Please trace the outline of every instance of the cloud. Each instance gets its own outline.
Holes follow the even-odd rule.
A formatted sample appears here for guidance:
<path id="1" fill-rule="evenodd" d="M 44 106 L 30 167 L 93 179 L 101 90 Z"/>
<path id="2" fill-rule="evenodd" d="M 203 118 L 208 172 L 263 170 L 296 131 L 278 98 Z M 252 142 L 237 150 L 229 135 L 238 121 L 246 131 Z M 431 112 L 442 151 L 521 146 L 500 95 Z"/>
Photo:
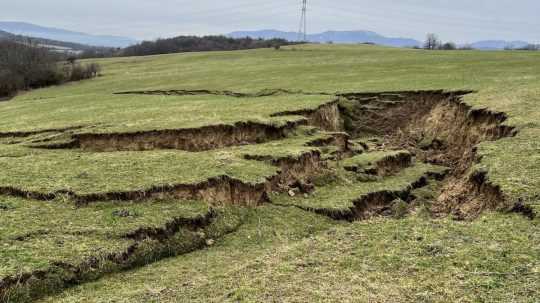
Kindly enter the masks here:
<path id="1" fill-rule="evenodd" d="M 103 0 L 83 1 L 61 0 L 18 0 L 3 2 L 0 19 L 30 22 L 46 26 L 52 26 L 91 33 L 121 35 L 144 39 L 173 36 L 180 34 L 196 34 L 225 33 L 236 30 L 245 30 L 271 28 L 294 31 L 298 28 L 300 1 L 292 0 L 230 0 L 226 1 L 204 0 L 193 1 L 179 0 Z M 540 19 L 536 16 L 540 9 L 540 0 L 499 0 L 495 1 L 477 0 L 403 0 L 399 1 L 391 0 L 308 0 L 309 6 L 308 18 L 310 31 L 315 32 L 331 29 L 342 30 L 373 30 L 386 35 L 411 37 L 422 39 L 427 32 L 437 32 L 443 39 L 463 42 L 487 39 L 503 39 L 512 40 L 519 39 L 540 42 Z"/>

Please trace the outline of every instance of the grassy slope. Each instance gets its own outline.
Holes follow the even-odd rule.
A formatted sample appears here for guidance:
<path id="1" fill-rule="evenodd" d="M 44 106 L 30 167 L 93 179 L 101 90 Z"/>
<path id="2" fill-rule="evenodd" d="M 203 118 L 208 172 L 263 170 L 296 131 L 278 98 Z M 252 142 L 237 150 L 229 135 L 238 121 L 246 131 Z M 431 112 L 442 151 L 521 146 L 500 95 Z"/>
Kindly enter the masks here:
<path id="1" fill-rule="evenodd" d="M 353 175 L 344 182 L 341 180 L 316 189 L 314 193 L 307 198 L 301 197 L 296 197 L 292 198 L 281 196 L 276 199 L 279 204 L 290 205 L 295 205 L 306 208 L 321 209 L 341 211 L 345 211 L 354 206 L 353 201 L 370 193 L 387 190 L 398 192 L 405 191 L 409 188 L 411 184 L 419 180 L 431 172 L 438 172 L 443 168 L 427 164 L 419 163 L 411 167 L 406 168 L 394 176 L 390 176 L 379 180 L 368 182 L 355 180 L 354 173 L 343 172 L 344 174 Z"/>
<path id="2" fill-rule="evenodd" d="M 337 92 L 430 89 L 473 89 L 479 92 L 465 98 L 472 105 L 507 112 L 510 117 L 508 123 L 517 126 L 521 132 L 517 137 L 482 144 L 480 150 L 484 157 L 479 165 L 489 171 L 491 179 L 514 197 L 524 196 L 532 204 L 537 204 L 540 193 L 540 113 L 536 110 L 540 100 L 540 54 L 531 52 L 431 52 L 363 46 L 320 46 L 292 47 L 281 51 L 263 50 L 218 53 L 200 53 L 102 60 L 105 75 L 98 79 L 30 92 L 0 105 L 0 132 L 23 131 L 80 125 L 98 126 L 91 131 L 131 131 L 195 126 L 251 120 L 274 123 L 269 114 L 281 111 L 316 106 L 329 100 L 328 96 L 283 96 L 249 99 L 209 96 L 196 97 L 116 96 L 111 93 L 128 90 L 189 89 L 229 90 L 251 92 L 278 88 L 311 92 Z M 188 298 L 195 300 L 207 297 L 215 301 L 321 300 L 333 296 L 344 299 L 372 297 L 374 301 L 393 301 L 403 298 L 409 301 L 504 301 L 529 301 L 538 296 L 540 231 L 537 219 L 531 223 L 518 216 L 488 215 L 472 224 L 412 217 L 402 221 L 380 220 L 344 225 L 292 208 L 268 208 L 253 211 L 245 228 L 212 249 L 157 263 L 152 266 L 76 288 L 61 296 L 65 302 L 72 302 L 149 301 L 181 302 Z M 86 154 L 75 151 L 34 151 L 20 146 L 2 144 L 0 159 L 3 181 L 46 190 L 69 186 L 90 190 L 98 188 L 128 188 L 180 179 L 191 180 L 206 174 L 224 159 L 224 170 L 233 169 L 241 152 L 233 148 L 208 153 L 208 158 L 188 156 L 180 152 L 154 152 L 144 153 Z M 305 148 L 299 144 L 250 147 L 260 154 L 291 154 Z M 259 163 L 236 167 L 238 174 L 256 179 L 273 167 Z M 92 163 L 102 163 L 88 184 L 75 179 L 87 170 L 96 169 Z M 124 166 L 126 178 L 113 178 L 116 167 L 109 167 L 113 162 Z M 182 158 L 177 171 L 169 168 L 171 159 L 163 155 Z M 131 174 L 139 168 L 134 163 L 147 166 L 140 171 L 140 178 Z M 195 116 L 178 116 L 179 107 Z M 145 163 L 148 155 L 157 156 L 157 162 Z M 2 220 L 11 210 L 0 210 Z M 102 176 L 96 173 L 105 168 Z"/>
<path id="3" fill-rule="evenodd" d="M 55 262 L 64 262 L 72 264 L 76 264 L 88 257 L 126 250 L 125 249 L 134 242 L 123 236 L 141 228 L 164 228 L 166 224 L 176 218 L 192 218 L 205 215 L 210 209 L 206 204 L 198 202 L 165 201 L 139 204 L 127 203 L 99 203 L 87 207 L 77 208 L 70 203 L 59 201 L 50 202 L 30 201 L 18 198 L 0 197 L 0 203 L 8 209 L 3 211 L 0 229 L 0 240 L 4 248 L 0 251 L 0 255 L 3 262 L 0 268 L 0 278 L 22 272 L 30 272 L 36 270 L 43 270 Z M 122 217 L 114 214 L 122 211 L 129 215 Z"/>
<path id="4" fill-rule="evenodd" d="M 244 159 L 246 155 L 268 157 L 275 159 L 285 157 L 295 158 L 304 153 L 320 149 L 316 147 L 308 147 L 307 143 L 320 138 L 326 138 L 330 135 L 322 133 L 305 134 L 301 132 L 286 139 L 262 144 L 226 148 L 203 152 L 192 152 L 161 150 L 138 152 L 113 152 L 95 153 L 76 150 L 38 150 L 26 148 L 22 142 L 17 145 L 0 145 L 0 162 L 4 173 L 0 175 L 0 186 L 11 187 L 31 192 L 53 193 L 67 189 L 79 195 L 89 194 L 146 190 L 155 187 L 183 184 L 197 184 L 213 178 L 225 175 L 247 183 L 258 184 L 277 173 L 278 168 L 267 162 Z"/>
<path id="5" fill-rule="evenodd" d="M 277 125 L 281 125 L 287 121 L 296 121 L 302 117 L 270 117 L 270 115 L 281 112 L 305 109 L 314 109 L 322 104 L 333 101 L 336 97 L 326 96 L 286 95 L 269 97 L 249 98 L 238 98 L 222 96 L 176 96 L 122 95 L 102 94 L 96 93 L 81 95 L 75 95 L 69 88 L 65 88 L 64 95 L 50 99 L 40 100 L 22 100 L 1 104 L 0 121 L 0 133 L 21 132 L 55 129 L 63 129 L 73 127 L 86 127 L 78 132 L 85 133 L 115 133 L 173 129 L 194 128 L 210 125 L 233 124 L 237 122 L 256 122 Z M 34 93 L 22 97 L 28 97 Z"/>
<path id="6" fill-rule="evenodd" d="M 36 104 L 45 103 L 41 111 L 47 114 L 55 105 L 77 104 L 75 108 L 88 106 L 90 101 L 122 99 L 126 102 L 140 105 L 138 100 L 164 100 L 158 96 L 111 96 L 113 92 L 136 90 L 175 89 L 202 89 L 250 92 L 278 88 L 311 92 L 338 92 L 406 90 L 427 89 L 471 89 L 479 92 L 465 98 L 471 105 L 506 112 L 510 117 L 508 123 L 520 128 L 520 136 L 491 143 L 483 143 L 479 152 L 485 155 L 482 165 L 490 171 L 490 178 L 512 196 L 528 198 L 540 195 L 540 157 L 534 156 L 540 148 L 540 113 L 536 109 L 540 96 L 540 52 L 505 52 L 459 51 L 433 52 L 364 46 L 348 46 L 306 45 L 286 48 L 282 51 L 264 50 L 163 55 L 146 57 L 105 59 L 100 61 L 104 67 L 104 77 L 95 80 L 39 90 L 20 96 L 11 102 L 0 105 L 4 123 L 3 130 L 15 130 L 8 125 L 22 125 L 15 121 L 34 120 L 29 116 L 21 115 L 21 111 L 31 113 Z M 123 130 L 136 129 L 136 125 L 119 123 L 112 126 Z M 318 96 L 309 96 L 306 103 L 300 102 L 300 106 L 321 102 Z M 38 119 L 52 125 L 57 113 L 53 111 L 50 117 L 44 116 Z M 151 111 L 147 118 L 155 121 L 164 119 L 158 109 L 159 119 Z M 113 116 L 134 117 L 117 109 Z M 68 116 L 83 116 L 77 113 L 67 112 Z M 247 117 L 242 114 L 234 118 L 243 120 Z M 27 124 L 23 124 L 22 128 L 35 128 Z M 219 121 L 219 115 L 210 118 Z M 99 112 L 108 112 L 106 107 Z M 100 120 L 100 116 L 89 120 Z M 114 104 L 108 103 L 114 111 Z"/>
<path id="7" fill-rule="evenodd" d="M 540 265 L 537 257 L 540 252 L 539 221 L 532 223 L 518 216 L 487 215 L 472 223 L 455 222 L 448 220 L 429 220 L 416 215 L 402 220 L 375 219 L 351 224 L 339 224 L 322 217 L 295 209 L 266 206 L 252 211 L 243 227 L 236 233 L 226 237 L 211 248 L 157 263 L 131 272 L 113 275 L 102 280 L 73 288 L 60 295 L 46 299 L 41 302 L 293 302 L 522 302 L 534 302 L 540 295 L 538 284 Z"/>

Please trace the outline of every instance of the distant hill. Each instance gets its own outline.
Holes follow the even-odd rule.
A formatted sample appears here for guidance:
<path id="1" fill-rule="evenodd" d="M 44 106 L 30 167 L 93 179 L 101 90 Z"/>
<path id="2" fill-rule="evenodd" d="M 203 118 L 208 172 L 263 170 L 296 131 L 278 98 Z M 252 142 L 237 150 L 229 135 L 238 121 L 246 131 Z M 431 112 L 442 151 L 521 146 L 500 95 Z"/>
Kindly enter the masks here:
<path id="1" fill-rule="evenodd" d="M 21 35 L 17 35 L 6 32 L 0 30 L 0 40 L 7 40 L 27 44 L 32 44 L 50 49 L 59 53 L 75 54 L 79 54 L 85 51 L 101 51 L 108 50 L 108 48 L 91 46 L 83 44 L 74 43 L 41 38 L 30 37 Z"/>
<path id="2" fill-rule="evenodd" d="M 12 36 L 13 36 L 13 35 L 7 32 L 3 31 L 0 30 L 0 39 L 3 38 L 8 38 Z"/>
<path id="3" fill-rule="evenodd" d="M 134 39 L 123 37 L 93 35 L 54 28 L 44 27 L 28 23 L 20 22 L 0 22 L 0 30 L 13 34 L 53 40 L 69 42 L 94 46 L 115 47 L 126 47 L 138 43 Z"/>
<path id="4" fill-rule="evenodd" d="M 420 46 L 421 42 L 414 39 L 406 38 L 402 38 L 386 37 L 374 32 L 368 31 L 326 31 L 326 32 L 308 35 L 307 39 L 309 42 L 324 43 L 330 42 L 339 43 L 374 43 L 380 45 L 399 47 L 405 47 Z M 285 39 L 291 41 L 296 41 L 298 38 L 298 34 L 294 32 L 286 32 L 274 30 L 263 30 L 259 31 L 239 31 L 228 34 L 228 36 L 235 38 L 247 37 L 268 39 L 277 38 Z"/>
<path id="5" fill-rule="evenodd" d="M 476 49 L 491 50 L 501 50 L 507 48 L 505 47 L 517 48 L 521 48 L 525 47 L 530 43 L 523 41 L 515 41 L 493 40 L 484 40 L 486 41 L 482 41 L 476 42 L 471 44 L 472 47 Z"/>

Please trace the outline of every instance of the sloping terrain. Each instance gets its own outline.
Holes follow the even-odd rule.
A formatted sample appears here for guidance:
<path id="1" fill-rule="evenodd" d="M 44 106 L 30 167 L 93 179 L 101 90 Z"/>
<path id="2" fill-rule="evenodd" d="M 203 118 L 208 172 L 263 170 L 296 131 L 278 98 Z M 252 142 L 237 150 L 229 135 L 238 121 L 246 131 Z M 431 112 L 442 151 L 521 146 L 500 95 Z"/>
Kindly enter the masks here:
<path id="1" fill-rule="evenodd" d="M 532 301 L 539 296 L 540 244 L 537 213 L 540 193 L 539 113 L 534 109 L 540 101 L 540 57 L 534 53 L 427 52 L 362 46 L 305 46 L 284 49 L 126 58 L 102 60 L 105 76 L 79 83 L 28 92 L 0 105 L 0 247 L 0 301 L 27 302 L 32 300 L 76 302 L 281 301 L 421 301 Z"/>

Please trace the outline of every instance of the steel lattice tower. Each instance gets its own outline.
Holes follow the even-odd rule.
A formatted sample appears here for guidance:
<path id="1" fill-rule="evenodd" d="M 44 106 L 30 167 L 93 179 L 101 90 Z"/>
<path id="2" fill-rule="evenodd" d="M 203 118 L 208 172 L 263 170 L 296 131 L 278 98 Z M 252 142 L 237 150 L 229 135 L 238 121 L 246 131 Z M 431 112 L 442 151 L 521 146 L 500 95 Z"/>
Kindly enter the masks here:
<path id="1" fill-rule="evenodd" d="M 307 0 L 302 0 L 302 6 L 300 24 L 298 34 L 298 41 L 307 41 Z"/>

